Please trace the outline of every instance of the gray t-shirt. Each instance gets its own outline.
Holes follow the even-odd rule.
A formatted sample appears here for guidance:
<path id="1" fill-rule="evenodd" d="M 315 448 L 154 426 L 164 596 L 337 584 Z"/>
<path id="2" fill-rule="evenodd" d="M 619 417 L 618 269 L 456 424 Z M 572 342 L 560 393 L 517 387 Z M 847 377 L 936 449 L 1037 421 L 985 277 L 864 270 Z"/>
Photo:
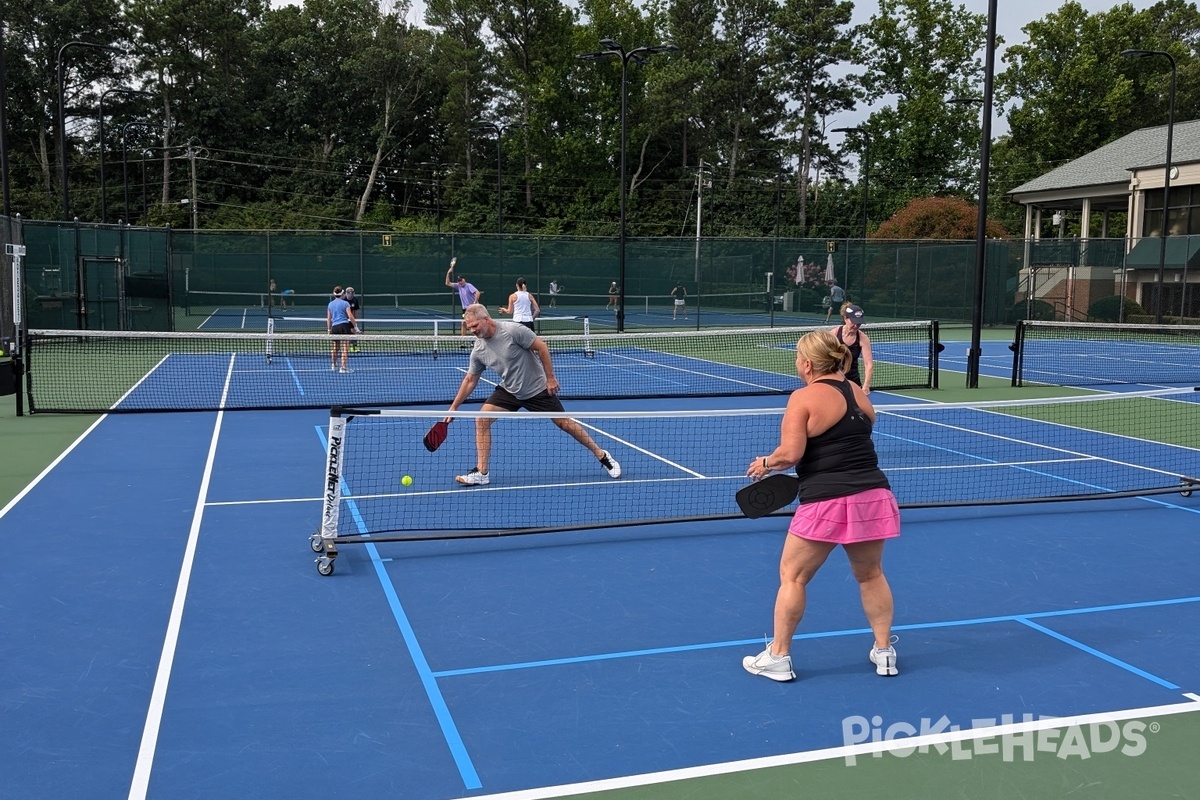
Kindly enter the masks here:
<path id="1" fill-rule="evenodd" d="M 468 372 L 473 375 L 481 375 L 487 367 L 500 374 L 500 385 L 520 400 L 526 400 L 544 391 L 547 385 L 546 376 L 540 358 L 530 349 L 536 336 L 529 328 L 510 321 L 496 321 L 496 333 L 489 339 L 477 338 L 470 355 Z"/>

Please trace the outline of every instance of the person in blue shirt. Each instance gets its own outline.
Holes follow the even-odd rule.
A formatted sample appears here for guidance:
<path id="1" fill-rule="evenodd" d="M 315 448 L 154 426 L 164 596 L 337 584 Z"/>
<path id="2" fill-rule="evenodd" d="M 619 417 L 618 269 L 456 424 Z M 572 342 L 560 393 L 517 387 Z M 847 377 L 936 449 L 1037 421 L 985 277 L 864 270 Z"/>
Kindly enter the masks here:
<path id="1" fill-rule="evenodd" d="M 349 339 L 345 338 L 354 332 L 356 320 L 350 305 L 343 297 L 344 293 L 342 286 L 335 286 L 333 290 L 333 298 L 327 307 L 327 331 L 332 335 L 340 338 L 335 338 L 332 345 L 331 358 L 331 371 L 339 371 L 343 374 L 348 373 Z M 340 371 L 339 368 L 339 353 L 340 355 Z"/>

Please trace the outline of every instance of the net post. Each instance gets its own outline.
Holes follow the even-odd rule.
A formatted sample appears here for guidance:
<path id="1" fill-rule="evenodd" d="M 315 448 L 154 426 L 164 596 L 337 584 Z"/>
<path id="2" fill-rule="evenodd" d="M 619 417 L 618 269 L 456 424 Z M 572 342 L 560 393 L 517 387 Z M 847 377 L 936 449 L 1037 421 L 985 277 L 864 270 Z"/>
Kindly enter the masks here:
<path id="1" fill-rule="evenodd" d="M 338 534 L 345 438 L 347 419 L 340 408 L 331 409 L 328 433 L 322 516 L 319 533 L 322 539 L 336 538 Z"/>
<path id="2" fill-rule="evenodd" d="M 23 349 L 27 346 L 24 340 L 26 327 L 23 317 L 24 300 L 23 295 L 23 273 L 22 260 L 26 252 L 26 247 L 22 244 L 11 243 L 12 220 L 7 220 L 9 225 L 8 241 L 5 246 L 6 256 L 11 256 L 12 274 L 12 287 L 11 300 L 12 338 L 8 345 L 11 349 L 10 364 L 14 386 L 15 415 L 19 417 L 24 416 L 23 376 Z M 0 339 L 0 344 L 4 343 L 4 339 Z"/>
<path id="3" fill-rule="evenodd" d="M 590 326 L 590 317 L 586 315 L 583 318 L 584 344 L 584 356 L 588 358 L 594 358 L 595 352 L 592 346 Z"/>
<path id="4" fill-rule="evenodd" d="M 1022 386 L 1020 377 L 1023 348 L 1024 330 L 1024 320 L 1017 320 L 1016 324 L 1013 344 L 1011 345 L 1013 352 L 1013 364 L 1010 385 L 1014 387 Z"/>
<path id="5" fill-rule="evenodd" d="M 939 389 L 939 375 L 940 371 L 939 354 L 943 348 L 940 342 L 939 322 L 936 319 L 931 321 L 930 349 L 929 360 L 931 372 L 931 389 Z"/>
<path id="6" fill-rule="evenodd" d="M 265 343 L 265 355 L 267 364 L 272 364 L 273 348 L 273 338 L 268 338 Z M 268 315 L 267 324 L 267 332 L 269 337 L 274 335 L 275 331 L 275 321 L 274 317 Z"/>

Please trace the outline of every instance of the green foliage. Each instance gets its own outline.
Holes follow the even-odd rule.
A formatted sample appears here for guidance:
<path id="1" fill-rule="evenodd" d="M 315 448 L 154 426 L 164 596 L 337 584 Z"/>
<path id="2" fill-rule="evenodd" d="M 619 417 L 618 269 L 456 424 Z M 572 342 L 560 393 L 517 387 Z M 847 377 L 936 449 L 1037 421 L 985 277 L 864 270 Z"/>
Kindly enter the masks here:
<path id="1" fill-rule="evenodd" d="M 936 197 L 914 200 L 877 228 L 872 238 L 880 239 L 899 239 L 974 240 L 977 236 L 979 207 L 960 198 Z M 986 232 L 987 238 L 1000 238 L 1006 235 L 1002 225 L 989 218 Z"/>
<path id="2" fill-rule="evenodd" d="M 869 133 L 869 173 L 882 201 L 882 211 L 873 217 L 888 217 L 913 198 L 954 193 L 969 185 L 978 150 L 978 108 L 947 103 L 948 98 L 977 96 L 983 67 L 976 54 L 983 45 L 985 18 L 949 0 L 880 0 L 879 10 L 865 26 L 859 60 L 866 68 L 859 80 L 865 99 L 872 102 L 894 97 L 894 101 L 873 112 L 865 125 Z"/>
<path id="3" fill-rule="evenodd" d="M 1024 319 L 1043 321 L 1052 321 L 1056 319 L 1056 312 L 1052 305 L 1044 301 L 1034 299 L 1028 302 L 1023 300 L 1016 303 L 1009 309 L 1006 320 L 1008 325 Z"/>
<path id="4" fill-rule="evenodd" d="M 1142 315 L 1146 313 L 1139 304 L 1130 299 L 1114 295 L 1099 299 L 1091 304 L 1087 312 L 1088 319 L 1092 321 L 1109 322 L 1128 321 L 1131 315 Z M 1122 302 L 1124 306 L 1124 310 L 1122 315 Z"/>
<path id="5" fill-rule="evenodd" d="M 4 7 L 9 157 L 13 210 L 34 219 L 60 215 L 55 63 L 61 43 L 79 41 L 126 50 L 123 60 L 100 48 L 69 47 L 64 64 L 71 213 L 86 221 L 142 218 L 140 200 L 124 204 L 121 144 L 135 160 L 146 147 L 195 147 L 195 191 L 184 148 L 147 169 L 149 221 L 191 225 L 179 199 L 198 199 L 200 227 L 382 228 L 495 232 L 502 216 L 504 231 L 614 236 L 625 196 L 631 236 L 691 235 L 702 195 L 703 236 L 858 237 L 863 228 L 862 197 L 872 226 L 904 210 L 912 199 L 977 196 L 979 106 L 946 101 L 981 95 L 983 19 L 954 0 L 883 0 L 867 24 L 854 27 L 850 0 L 653 0 L 515 0 L 427 0 L 423 28 L 406 22 L 405 7 L 368 0 L 309 0 L 276 8 L 263 0 L 192 3 L 185 0 L 74 0 L 70 3 L 8 0 Z M 997 90 L 1012 132 L 992 145 L 990 209 L 1007 231 L 1023 230 L 1022 208 L 1004 201 L 1006 191 L 1127 132 L 1165 117 L 1168 73 L 1161 61 L 1118 58 L 1122 47 L 1169 48 L 1179 62 L 1177 120 L 1200 116 L 1200 12 L 1186 0 L 1163 0 L 1139 12 L 1126 3 L 1092 15 L 1073 1 L 1028 26 L 1029 43 L 1008 47 Z M 617 57 L 581 62 L 576 55 L 598 51 L 605 36 L 629 49 L 671 42 L 681 49 L 626 64 L 626 185 L 620 186 L 622 69 Z M 920 222 L 919 232 L 894 233 L 902 217 L 881 224 L 882 234 L 971 238 L 974 222 L 968 214 Z M 874 104 L 868 121 L 835 152 L 826 131 L 859 101 Z M 136 197 L 143 195 L 139 169 L 127 179 Z M 844 182 L 851 159 L 857 160 L 857 186 Z M 474 131 L 481 122 L 499 125 L 502 133 Z M 104 138 L 96 124 L 103 95 Z M 111 90 L 144 89 L 149 97 Z"/>

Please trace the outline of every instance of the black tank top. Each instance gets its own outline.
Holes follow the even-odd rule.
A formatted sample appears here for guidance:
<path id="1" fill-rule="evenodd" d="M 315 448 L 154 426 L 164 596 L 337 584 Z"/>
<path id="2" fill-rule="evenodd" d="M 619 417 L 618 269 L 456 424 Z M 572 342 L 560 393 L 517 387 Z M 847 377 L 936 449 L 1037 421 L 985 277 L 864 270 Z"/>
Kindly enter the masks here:
<path id="1" fill-rule="evenodd" d="M 879 469 L 877 456 L 871 438 L 873 425 L 870 419 L 858 406 L 849 382 L 842 380 L 818 380 L 835 388 L 842 394 L 847 406 L 845 415 L 826 432 L 808 439 L 804 455 L 795 469 L 800 482 L 800 504 L 852 495 L 874 488 L 891 489 L 885 474 Z"/>
<path id="2" fill-rule="evenodd" d="M 854 342 L 852 344 L 844 341 L 843 336 L 843 329 L 840 325 L 836 331 L 836 339 L 847 347 L 852 357 L 851 362 L 845 374 L 848 379 L 861 386 L 862 382 L 858 370 L 858 366 L 862 350 L 860 332 L 856 330 Z"/>

